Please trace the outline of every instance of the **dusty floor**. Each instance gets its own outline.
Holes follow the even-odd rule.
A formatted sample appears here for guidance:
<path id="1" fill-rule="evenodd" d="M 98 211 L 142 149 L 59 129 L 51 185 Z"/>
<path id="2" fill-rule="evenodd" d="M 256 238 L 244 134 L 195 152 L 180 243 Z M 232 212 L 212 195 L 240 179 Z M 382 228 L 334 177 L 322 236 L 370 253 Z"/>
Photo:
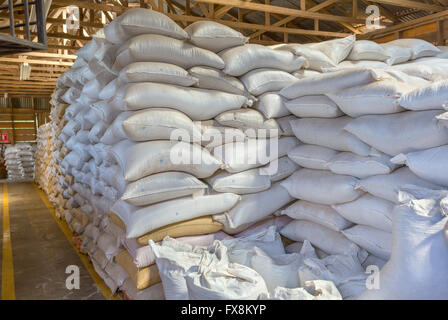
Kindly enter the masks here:
<path id="1" fill-rule="evenodd" d="M 100 290 L 101 285 L 97 286 L 98 280 L 94 281 L 86 259 L 78 254 L 48 208 L 38 190 L 32 182 L 22 182 L 18 183 L 0 183 L 0 192 L 1 208 L 0 222 L 2 233 L 0 240 L 0 261 L 2 261 L 0 268 L 1 278 L 0 282 L 2 299 L 37 299 L 41 300 L 60 299 L 105 299 L 104 290 Z M 79 289 L 67 289 L 66 280 L 71 274 L 66 274 L 66 268 L 73 265 L 79 267 Z M 5 195 L 5 184 L 7 188 L 7 202 Z M 9 212 L 9 229 L 7 224 L 8 214 Z M 8 238 L 8 228 L 10 233 Z"/>

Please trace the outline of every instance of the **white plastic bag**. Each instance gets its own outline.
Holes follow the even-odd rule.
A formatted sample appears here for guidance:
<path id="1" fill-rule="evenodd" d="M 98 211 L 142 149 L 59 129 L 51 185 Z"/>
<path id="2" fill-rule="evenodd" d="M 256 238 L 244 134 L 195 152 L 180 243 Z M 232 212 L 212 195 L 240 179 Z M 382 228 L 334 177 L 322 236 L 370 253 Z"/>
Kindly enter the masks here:
<path id="1" fill-rule="evenodd" d="M 388 232 L 392 232 L 392 213 L 395 205 L 393 202 L 367 194 L 365 194 L 356 200 L 351 202 L 341 204 L 333 205 L 332 206 L 338 213 L 346 219 L 354 223 L 375 228 Z"/>
<path id="2" fill-rule="evenodd" d="M 300 169 L 287 179 L 281 182 L 282 186 L 287 189 L 290 194 L 295 198 L 321 204 L 328 204 L 328 205 L 352 201 L 358 198 L 363 193 L 359 190 L 355 190 L 355 186 L 357 185 L 358 179 L 345 175 L 337 175 L 328 171 L 308 169 Z"/>

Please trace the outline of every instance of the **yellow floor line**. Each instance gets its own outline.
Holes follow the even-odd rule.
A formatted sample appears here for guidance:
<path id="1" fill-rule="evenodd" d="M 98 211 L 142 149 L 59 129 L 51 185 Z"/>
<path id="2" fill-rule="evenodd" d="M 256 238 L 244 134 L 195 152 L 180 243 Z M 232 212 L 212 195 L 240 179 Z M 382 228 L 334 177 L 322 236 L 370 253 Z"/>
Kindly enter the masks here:
<path id="1" fill-rule="evenodd" d="M 73 241 L 73 236 L 66 223 L 56 217 L 55 211 L 52 204 L 42 190 L 38 188 L 37 184 L 33 184 L 35 188 L 56 222 L 79 257 L 95 283 L 105 298 L 109 300 L 119 300 L 118 295 L 116 294 L 112 295 L 111 291 L 104 282 L 101 277 L 97 274 L 89 260 L 87 256 L 80 253 L 76 247 Z"/>
<path id="2" fill-rule="evenodd" d="M 14 272 L 12 250 L 11 242 L 10 221 L 9 213 L 8 192 L 7 184 L 5 182 L 3 185 L 3 231 L 2 266 L 2 285 L 1 296 L 2 300 L 16 300 L 15 295 Z"/>

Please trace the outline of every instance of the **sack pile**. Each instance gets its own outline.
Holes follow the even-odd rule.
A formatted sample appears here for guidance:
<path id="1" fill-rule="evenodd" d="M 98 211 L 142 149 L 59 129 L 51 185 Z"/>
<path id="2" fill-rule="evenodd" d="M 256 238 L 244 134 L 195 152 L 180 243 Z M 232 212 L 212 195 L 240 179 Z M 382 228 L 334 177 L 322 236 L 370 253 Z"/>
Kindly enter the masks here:
<path id="1" fill-rule="evenodd" d="M 120 291 L 129 299 L 292 299 L 355 298 L 365 289 L 363 262 L 384 259 L 390 250 L 390 220 L 382 215 L 393 202 L 373 193 L 368 199 L 361 179 L 394 175 L 399 164 L 381 145 L 344 129 L 357 117 L 370 116 L 369 107 L 379 107 L 374 116 L 402 115 L 404 107 L 395 103 L 398 94 L 409 94 L 431 82 L 400 70 L 382 71 L 356 68 L 332 70 L 350 54 L 355 43 L 353 37 L 305 47 L 299 54 L 298 46 L 274 48 L 245 43 L 249 40 L 239 32 L 211 21 L 196 22 L 184 29 L 159 12 L 143 9 L 131 9 L 122 14 L 77 52 L 78 57 L 73 67 L 59 78 L 52 102 L 51 138 L 42 131 L 42 148 L 49 138 L 56 170 L 57 198 L 62 197 L 63 217 L 79 240 L 80 249 L 89 255 L 96 271 L 113 292 Z M 420 121 L 439 115 L 425 112 L 426 117 L 418 117 L 410 127 L 423 128 L 411 138 L 414 145 L 421 149 L 431 141 L 444 142 L 443 132 Z M 349 203 L 359 207 L 359 199 L 375 204 L 373 217 L 363 213 L 361 219 L 342 213 L 343 209 L 358 214 L 358 208 L 338 208 Z M 357 97 L 360 90 L 370 105 L 344 103 Z M 375 250 L 364 243 L 379 237 L 382 248 Z M 390 198 L 399 191 L 392 184 L 389 189 L 380 188 Z M 292 243 L 284 249 L 279 230 Z M 333 63 L 317 67 L 324 56 Z M 336 158 L 340 160 L 330 169 L 329 162 Z M 423 187 L 436 187 L 428 181 Z M 385 95 L 387 101 L 376 105 Z M 406 177 L 413 174 L 405 168 Z M 330 94 L 340 94 L 339 100 Z"/>
<path id="2" fill-rule="evenodd" d="M 15 181 L 33 180 L 34 176 L 34 162 L 32 146 L 26 143 L 18 143 L 16 144 L 7 146 L 4 152 L 5 154 L 5 162 L 8 175 L 8 180 Z"/>
<path id="3" fill-rule="evenodd" d="M 409 73 L 406 65 L 400 65 L 402 70 L 394 67 L 372 68 L 337 68 L 309 78 L 301 79 L 279 93 L 287 99 L 286 108 L 297 117 L 289 122 L 295 135 L 303 143 L 288 153 L 289 158 L 302 167 L 282 184 L 297 201 L 282 212 L 295 220 L 281 230 L 281 234 L 289 239 L 301 242 L 305 240 L 328 254 L 356 254 L 360 262 L 366 267 L 373 264 L 380 268 L 390 259 L 393 246 L 393 214 L 395 206 L 400 204 L 398 192 L 411 185 L 421 188 L 442 190 L 447 188 L 448 131 L 443 122 L 447 91 L 446 80 L 441 80 L 443 74 L 433 70 L 424 77 Z M 412 41 L 398 43 L 408 46 L 414 57 L 435 55 L 439 50 L 430 44 L 416 39 L 418 46 Z M 363 41 L 356 41 L 348 57 L 367 55 L 362 48 Z M 427 58 L 423 61 L 441 61 L 445 66 L 447 59 Z M 370 58 L 381 59 L 381 54 L 371 53 Z M 357 251 L 353 244 L 369 253 Z M 422 45 L 427 49 L 424 54 L 420 50 Z"/>

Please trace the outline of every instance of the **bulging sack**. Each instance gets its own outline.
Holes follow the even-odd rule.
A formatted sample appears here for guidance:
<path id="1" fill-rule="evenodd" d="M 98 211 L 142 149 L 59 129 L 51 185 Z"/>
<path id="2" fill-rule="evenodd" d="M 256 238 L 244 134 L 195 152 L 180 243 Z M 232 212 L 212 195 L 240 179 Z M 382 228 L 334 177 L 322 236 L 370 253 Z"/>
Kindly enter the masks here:
<path id="1" fill-rule="evenodd" d="M 328 228 L 338 232 L 352 226 L 352 223 L 340 215 L 332 207 L 325 205 L 318 204 L 302 200 L 298 200 L 289 206 L 285 209 L 281 211 L 281 215 L 287 215 L 295 220 L 304 220 L 313 222 L 324 226 Z"/>
<path id="2" fill-rule="evenodd" d="M 229 48 L 243 45 L 248 42 L 249 38 L 235 30 L 222 24 L 212 21 L 196 21 L 185 28 L 185 31 L 190 35 L 190 42 L 199 47 L 215 52 L 219 52 Z"/>
<path id="3" fill-rule="evenodd" d="M 390 257 L 392 242 L 392 234 L 369 226 L 357 225 L 353 227 L 342 231 L 345 236 L 356 244 L 370 253 L 381 258 L 381 259 L 388 260 Z"/>
<path id="4" fill-rule="evenodd" d="M 286 156 L 281 157 L 281 158 L 274 160 L 266 166 L 260 168 L 259 171 L 260 175 L 264 175 L 268 176 L 271 182 L 275 182 L 283 180 L 291 175 L 301 167 L 291 160 Z"/>
<path id="5" fill-rule="evenodd" d="M 255 193 L 263 191 L 269 189 L 271 186 L 271 181 L 269 175 L 261 175 L 258 168 L 257 168 L 233 174 L 224 171 L 218 173 L 211 177 L 207 179 L 207 183 L 211 185 L 213 189 L 218 192 L 231 192 L 237 194 L 244 194 Z"/>
<path id="6" fill-rule="evenodd" d="M 386 51 L 380 45 L 373 41 L 365 40 L 359 40 L 354 43 L 353 47 L 346 60 L 356 60 L 354 61 L 362 60 L 385 61 L 390 58 Z"/>
<path id="7" fill-rule="evenodd" d="M 392 214 L 395 204 L 393 202 L 367 194 L 365 194 L 356 200 L 351 202 L 336 205 L 332 205 L 332 208 L 338 212 L 344 218 L 356 224 L 368 226 L 388 232 L 392 232 Z"/>
<path id="8" fill-rule="evenodd" d="M 123 200 L 134 206 L 144 206 L 163 201 L 195 194 L 198 195 L 202 195 L 207 188 L 207 185 L 203 183 L 192 175 L 181 172 L 165 172 L 152 175 L 141 179 L 129 184 L 121 198 Z"/>
<path id="9" fill-rule="evenodd" d="M 220 125 L 227 126 L 237 128 L 243 130 L 251 129 L 255 129 L 255 133 L 258 137 L 258 129 L 262 129 L 266 130 L 266 137 L 279 136 L 279 129 L 278 125 L 274 119 L 265 120 L 263 116 L 259 111 L 253 109 L 247 108 L 227 111 L 217 116 L 215 119 Z M 273 132 L 269 131 L 273 129 Z"/>
<path id="10" fill-rule="evenodd" d="M 362 179 L 371 176 L 391 173 L 396 168 L 396 164 L 392 163 L 390 157 L 386 155 L 364 157 L 348 152 L 341 152 L 329 161 L 328 167 L 333 173 L 345 175 L 350 175 Z"/>
<path id="11" fill-rule="evenodd" d="M 124 176 L 126 181 L 134 181 L 155 173 L 170 171 L 180 171 L 192 174 L 199 178 L 203 178 L 211 176 L 218 168 L 222 167 L 222 163 L 214 157 L 206 150 L 195 144 L 190 144 L 185 142 L 169 141 L 161 140 L 130 144 L 125 140 L 114 146 L 111 151 L 117 159 L 117 161 L 122 167 L 124 171 Z"/>
<path id="12" fill-rule="evenodd" d="M 356 86 L 367 84 L 380 79 L 380 75 L 379 75 L 371 69 L 365 68 L 356 68 L 354 69 L 337 71 L 329 73 L 325 73 L 307 78 L 301 79 L 288 87 L 284 88 L 280 92 L 281 95 L 289 99 L 293 99 L 308 95 L 316 95 L 329 93 Z"/>
<path id="13" fill-rule="evenodd" d="M 373 152 L 371 147 L 362 141 L 355 135 L 344 129 L 354 120 L 351 118 L 346 116 L 332 119 L 307 118 L 292 120 L 290 123 L 296 137 L 304 143 L 316 145 L 340 151 L 348 151 L 363 156 L 368 156 Z"/>
<path id="14" fill-rule="evenodd" d="M 258 96 L 264 93 L 271 91 L 277 91 L 282 89 L 288 86 L 297 81 L 297 78 L 290 74 L 284 71 L 280 70 L 265 68 L 260 68 L 258 69 L 252 70 L 240 77 L 241 81 L 244 83 L 246 90 L 255 96 Z"/>
<path id="15" fill-rule="evenodd" d="M 315 70 L 321 72 L 322 68 L 329 68 L 336 67 L 336 64 L 324 53 L 319 50 L 308 47 L 301 44 L 283 44 L 278 47 L 274 49 L 278 50 L 282 50 L 289 51 L 298 56 L 305 57 L 307 65 L 307 69 Z"/>
<path id="16" fill-rule="evenodd" d="M 328 170 L 328 165 L 331 159 L 332 159 L 340 152 L 333 149 L 315 145 L 304 144 L 296 147 L 288 152 L 288 157 L 301 166 L 305 168 L 321 170 Z"/>
<path id="17" fill-rule="evenodd" d="M 337 104 L 325 95 L 310 95 L 308 96 L 304 96 L 291 100 L 287 101 L 285 104 L 286 108 L 293 114 L 298 117 L 303 118 L 309 117 L 314 118 L 334 118 L 342 116 L 344 114 L 339 108 Z"/>
<path id="18" fill-rule="evenodd" d="M 171 140 L 173 132 L 177 130 L 188 138 L 189 136 L 189 141 L 194 141 L 195 138 L 200 139 L 201 133 L 200 129 L 195 125 L 191 119 L 181 112 L 173 109 L 165 108 L 150 108 L 130 113 L 121 123 L 122 129 L 128 139 L 135 141 L 166 140 Z"/>
<path id="19" fill-rule="evenodd" d="M 189 72 L 191 75 L 199 80 L 195 86 L 199 88 L 206 89 L 216 90 L 239 95 L 248 96 L 248 92 L 246 91 L 243 83 L 237 78 L 226 74 L 220 70 L 215 68 L 200 66 L 189 68 Z M 252 97 L 247 97 L 251 100 L 255 99 Z"/>
<path id="20" fill-rule="evenodd" d="M 270 215 L 293 200 L 293 199 L 283 187 L 278 183 L 272 185 L 270 189 L 258 193 L 243 195 L 240 202 L 233 208 L 231 210 L 220 215 L 215 215 L 213 219 L 225 225 L 227 231 L 235 230 L 242 225 L 257 222 Z"/>
<path id="21" fill-rule="evenodd" d="M 186 279 L 189 299 L 194 300 L 256 300 L 259 296 L 268 292 L 265 282 L 261 275 L 254 270 L 246 266 L 235 263 L 225 264 L 220 264 L 219 262 L 211 263 L 206 254 L 201 260 L 197 271 L 194 271 L 187 274 Z"/>
<path id="22" fill-rule="evenodd" d="M 271 68 L 289 72 L 299 70 L 307 61 L 302 57 L 298 57 L 291 53 L 291 52 L 275 50 L 268 47 L 256 44 L 246 44 L 246 45 L 228 49 L 219 53 L 220 57 L 223 59 L 225 66 L 223 70 L 225 73 L 234 76 L 240 76 L 252 70 L 262 68 Z"/>
<path id="23" fill-rule="evenodd" d="M 311 48 L 319 50 L 325 54 L 331 59 L 333 63 L 338 64 L 342 61 L 345 60 L 350 53 L 355 43 L 356 39 L 355 35 L 351 35 L 344 38 L 330 40 L 324 41 L 317 43 L 308 44 L 307 46 Z"/>
<path id="24" fill-rule="evenodd" d="M 299 144 L 298 140 L 293 137 L 285 137 L 278 139 L 248 139 L 244 142 L 229 143 L 213 148 L 213 156 L 225 163 L 225 170 L 232 173 L 236 173 L 265 165 L 285 155 L 292 149 Z"/>
<path id="25" fill-rule="evenodd" d="M 368 254 L 354 243 L 349 240 L 340 232 L 335 231 L 318 224 L 312 222 L 300 220 L 293 220 L 280 231 L 281 235 L 295 241 L 303 241 L 307 240 L 314 246 L 331 255 L 340 255 L 357 256 L 360 261 L 364 261 Z"/>
<path id="26" fill-rule="evenodd" d="M 255 108 L 262 113 L 267 119 L 284 117 L 291 114 L 287 108 L 286 109 L 284 98 L 277 93 L 279 92 L 267 92 L 258 97 L 258 101 L 255 105 Z"/>
<path id="27" fill-rule="evenodd" d="M 222 112 L 239 108 L 247 103 L 247 98 L 243 96 L 212 90 L 189 88 L 149 82 L 130 84 L 120 88 L 110 103 L 118 109 L 125 110 L 138 110 L 150 108 L 170 108 L 180 111 L 184 113 L 193 120 L 208 120 L 213 118 Z"/>
<path id="28" fill-rule="evenodd" d="M 189 220 L 203 216 L 217 214 L 228 210 L 234 206 L 240 200 L 240 196 L 230 193 L 223 193 L 221 194 L 187 197 L 162 202 L 138 209 L 130 214 L 126 222 L 126 234 L 127 238 L 135 238 L 162 227 L 178 222 Z"/>
<path id="29" fill-rule="evenodd" d="M 443 109 L 448 106 L 448 81 L 446 80 L 432 83 L 420 88 L 415 89 L 403 95 L 398 101 L 401 106 L 409 110 L 419 111 L 426 110 L 432 110 Z"/>
<path id="30" fill-rule="evenodd" d="M 395 80 L 382 80 L 365 85 L 348 88 L 337 92 L 326 94 L 330 99 L 335 102 L 340 109 L 346 114 L 352 117 L 357 117 L 370 114 L 388 114 L 401 112 L 406 110 L 399 105 L 399 98 L 416 88 L 415 86 L 405 83 L 398 82 Z"/>
<path id="31" fill-rule="evenodd" d="M 161 83 L 184 86 L 191 86 L 197 83 L 198 79 L 192 76 L 184 69 L 173 64 L 154 62 L 136 62 L 128 65 L 121 70 L 118 76 L 118 80 L 119 84 L 141 82 L 152 82 Z"/>
<path id="32" fill-rule="evenodd" d="M 448 186 L 448 146 L 442 146 L 425 150 L 413 152 L 406 154 L 401 154 L 391 159 L 392 162 L 396 164 L 404 164 L 408 166 L 411 171 L 419 177 L 427 181 L 444 186 Z"/>
<path id="33" fill-rule="evenodd" d="M 448 270 L 448 256 L 447 243 L 444 237 L 444 229 L 448 222 L 447 209 L 447 191 L 437 192 L 416 188 L 411 188 L 399 193 L 402 205 L 396 207 L 393 213 L 393 229 L 391 258 L 381 270 L 381 285 L 379 290 L 365 290 L 358 299 L 445 299 L 448 295 L 448 286 L 442 284 L 448 283 L 448 274 L 442 270 Z"/>
<path id="34" fill-rule="evenodd" d="M 418 39 L 398 39 L 388 42 L 387 45 L 399 46 L 407 48 L 411 48 L 412 54 L 411 61 L 422 57 L 435 56 L 442 51 L 430 43 L 424 40 Z"/>
<path id="35" fill-rule="evenodd" d="M 160 62 L 174 64 L 186 69 L 196 66 L 207 66 L 219 69 L 223 69 L 225 65 L 223 60 L 217 55 L 210 51 L 196 47 L 184 41 L 171 38 L 164 36 L 153 34 L 144 34 L 132 38 L 124 44 L 118 49 L 115 63 L 113 67 L 114 71 L 118 72 L 124 67 L 133 62 L 143 62 L 147 61 L 154 62 Z"/>
<path id="36" fill-rule="evenodd" d="M 394 45 L 391 45 L 387 43 L 383 43 L 385 44 L 381 44 L 381 45 L 385 52 L 389 57 L 385 62 L 389 65 L 393 65 L 402 63 L 406 62 L 410 60 L 412 56 L 412 49 L 410 48 L 402 47 Z"/>
<path id="37" fill-rule="evenodd" d="M 371 115 L 363 116 L 348 122 L 344 129 L 348 132 L 356 136 L 364 142 L 378 150 L 392 156 L 395 156 L 401 153 L 406 153 L 448 144 L 448 130 L 442 125 L 437 122 L 436 116 L 440 114 L 440 111 L 427 111 L 413 112 L 409 111 L 396 114 L 384 115 Z"/>
<path id="38" fill-rule="evenodd" d="M 348 202 L 352 201 L 360 197 L 363 193 L 359 190 L 355 190 L 355 186 L 357 185 L 358 179 L 350 176 L 334 174 L 328 171 L 308 169 L 300 169 L 295 173 L 280 184 L 287 189 L 291 196 L 297 199 L 300 199 L 316 203 L 329 205 Z"/>
<path id="39" fill-rule="evenodd" d="M 433 190 L 442 189 L 442 187 L 428 181 L 422 179 L 417 176 L 408 168 L 404 167 L 395 171 L 390 174 L 384 175 L 372 176 L 361 180 L 357 183 L 356 188 L 367 192 L 377 197 L 399 204 L 398 199 L 398 192 L 408 185 L 412 185 Z"/>
<path id="40" fill-rule="evenodd" d="M 103 29 L 107 40 L 113 43 L 120 44 L 132 37 L 142 34 L 155 34 L 162 35 L 182 40 L 189 38 L 188 33 L 181 28 L 172 20 L 167 16 L 159 12 L 150 9 L 134 8 L 128 10 L 115 19 Z"/>

